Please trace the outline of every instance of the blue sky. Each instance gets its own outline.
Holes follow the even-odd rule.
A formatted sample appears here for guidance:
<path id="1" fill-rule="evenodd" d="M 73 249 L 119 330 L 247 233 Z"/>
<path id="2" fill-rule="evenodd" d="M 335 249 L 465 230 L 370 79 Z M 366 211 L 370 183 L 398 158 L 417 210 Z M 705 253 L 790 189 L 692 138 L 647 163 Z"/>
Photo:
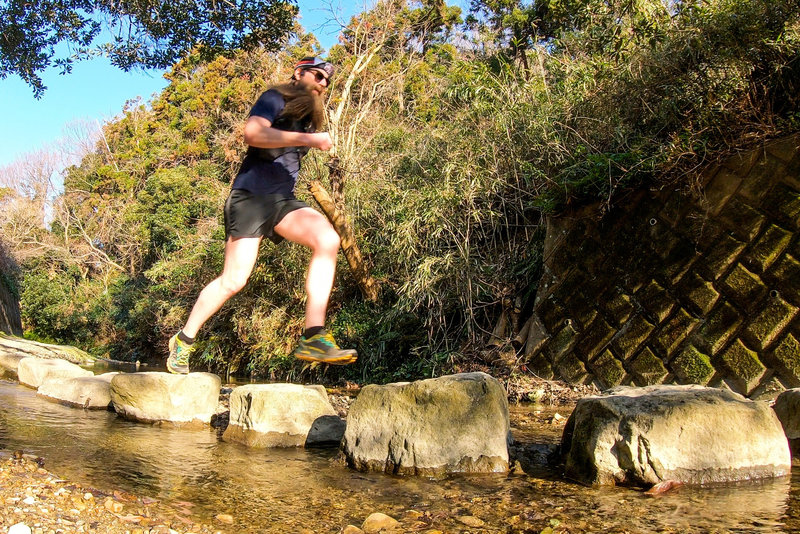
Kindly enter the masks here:
<path id="1" fill-rule="evenodd" d="M 43 74 L 44 83 L 48 88 L 40 100 L 36 100 L 30 87 L 14 75 L 0 81 L 0 167 L 7 165 L 23 155 L 55 142 L 61 137 L 65 126 L 76 121 L 106 122 L 120 113 L 126 101 L 140 97 L 147 101 L 167 85 L 160 71 L 137 71 L 126 73 L 114 67 L 104 57 L 81 62 L 75 65 L 71 74 L 60 76 L 55 68 Z M 353 2 L 318 0 L 298 0 L 302 26 L 314 33 L 326 49 L 337 42 L 339 27 L 333 23 L 326 23 L 331 17 L 328 6 L 332 5 L 340 20 L 347 21 L 353 14 L 364 10 L 362 2 Z"/>

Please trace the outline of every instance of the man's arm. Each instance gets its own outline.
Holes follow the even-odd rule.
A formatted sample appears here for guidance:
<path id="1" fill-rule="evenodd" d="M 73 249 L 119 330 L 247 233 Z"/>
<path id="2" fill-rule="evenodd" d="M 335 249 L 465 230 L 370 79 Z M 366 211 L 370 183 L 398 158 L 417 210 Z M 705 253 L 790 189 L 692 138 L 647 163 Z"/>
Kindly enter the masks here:
<path id="1" fill-rule="evenodd" d="M 270 121 L 265 118 L 255 115 L 248 118 L 244 131 L 244 140 L 250 146 L 258 148 L 278 148 L 304 146 L 328 151 L 332 146 L 330 135 L 326 132 L 311 133 L 286 131 L 273 128 Z"/>

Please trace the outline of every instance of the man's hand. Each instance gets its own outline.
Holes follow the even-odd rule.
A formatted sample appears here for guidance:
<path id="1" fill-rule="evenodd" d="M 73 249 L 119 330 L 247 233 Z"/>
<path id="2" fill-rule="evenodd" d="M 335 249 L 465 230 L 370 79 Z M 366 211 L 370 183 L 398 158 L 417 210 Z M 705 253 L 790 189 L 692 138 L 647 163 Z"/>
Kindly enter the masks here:
<path id="1" fill-rule="evenodd" d="M 319 149 L 325 151 L 329 151 L 332 147 L 332 141 L 330 136 L 328 132 L 311 133 L 312 139 L 312 144 L 309 145 L 310 147 Z"/>

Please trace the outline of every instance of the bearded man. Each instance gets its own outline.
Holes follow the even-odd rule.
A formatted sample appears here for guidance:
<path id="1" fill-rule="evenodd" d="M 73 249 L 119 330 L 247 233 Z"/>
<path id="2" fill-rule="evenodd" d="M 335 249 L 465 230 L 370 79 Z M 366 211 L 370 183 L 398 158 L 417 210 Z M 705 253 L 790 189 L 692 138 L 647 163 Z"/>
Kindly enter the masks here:
<path id="1" fill-rule="evenodd" d="M 305 328 L 293 356 L 302 360 L 340 365 L 352 363 L 357 359 L 356 351 L 340 349 L 331 335 L 324 328 L 328 302 L 332 288 L 340 237 L 325 217 L 294 196 L 294 190 L 300 168 L 300 161 L 310 148 L 328 150 L 333 146 L 328 132 L 317 132 L 323 121 L 323 105 L 321 97 L 327 89 L 335 70 L 332 64 L 315 57 L 306 57 L 296 64 L 290 82 L 270 89 L 263 93 L 252 108 L 244 129 L 244 140 L 249 146 L 226 203 L 224 211 L 226 236 L 223 272 L 202 290 L 183 328 L 169 340 L 168 372 L 184 374 L 189 372 L 189 357 L 194 349 L 194 339 L 201 327 L 224 303 L 245 286 L 255 264 L 262 239 L 266 237 L 277 244 L 284 239 L 309 247 L 312 253 L 305 284 L 307 296 Z"/>

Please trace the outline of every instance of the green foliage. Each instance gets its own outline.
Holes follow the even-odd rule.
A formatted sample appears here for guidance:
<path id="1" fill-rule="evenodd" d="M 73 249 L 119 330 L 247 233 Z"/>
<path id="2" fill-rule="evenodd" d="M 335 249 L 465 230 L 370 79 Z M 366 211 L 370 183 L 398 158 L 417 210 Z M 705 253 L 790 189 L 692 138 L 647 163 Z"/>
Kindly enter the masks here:
<path id="1" fill-rule="evenodd" d="M 108 1 L 90 2 L 84 0 L 27 2 L 22 0 L 7 0 L 0 5 L 0 79 L 16 73 L 32 87 L 37 98 L 46 90 L 39 75 L 52 64 L 69 73 L 75 61 L 98 54 L 108 55 L 112 63 L 126 71 L 136 67 L 167 68 L 198 45 L 205 57 L 211 57 L 225 50 L 258 46 L 278 47 L 290 31 L 297 8 L 288 0 L 253 0 L 233 2 L 196 2 L 187 0 L 123 2 Z M 105 26 L 111 37 L 108 42 L 91 47 Z M 64 56 L 62 50 L 75 50 Z"/>
<path id="2" fill-rule="evenodd" d="M 520 299 L 524 311 L 531 308 L 543 264 L 543 217 L 581 202 L 613 202 L 629 187 L 691 181 L 694 170 L 731 150 L 798 129 L 800 30 L 797 0 L 715 0 L 707 2 L 493 1 L 473 1 L 469 35 L 453 35 L 460 13 L 438 1 L 384 3 L 354 19 L 329 57 L 340 65 L 329 104 L 338 106 L 347 75 L 371 43 L 383 43 L 367 69 L 352 85 L 350 115 L 366 110 L 346 167 L 345 209 L 382 292 L 377 304 L 363 302 L 346 262 L 341 258 L 327 324 L 341 344 L 359 350 L 359 364 L 342 369 L 310 368 L 289 357 L 303 326 L 306 250 L 294 245 L 265 243 L 247 287 L 205 324 L 194 363 L 219 372 L 289 380 L 341 379 L 387 381 L 427 377 L 475 365 L 469 356 L 481 348 L 508 299 Z M 62 200 L 81 226 L 54 223 L 52 234 L 70 242 L 70 258 L 54 257 L 25 264 L 22 297 L 26 326 L 37 335 L 78 344 L 117 358 L 163 361 L 167 339 L 182 325 L 201 288 L 220 273 L 223 262 L 222 207 L 242 156 L 241 128 L 250 106 L 265 87 L 286 79 L 293 60 L 318 48 L 315 38 L 301 33 L 283 54 L 254 50 L 208 60 L 197 50 L 172 67 L 169 86 L 148 105 L 130 102 L 120 119 L 106 126 L 107 145 L 68 171 Z M 313 205 L 302 180 L 327 178 L 326 155 L 311 151 L 296 194 Z"/>

